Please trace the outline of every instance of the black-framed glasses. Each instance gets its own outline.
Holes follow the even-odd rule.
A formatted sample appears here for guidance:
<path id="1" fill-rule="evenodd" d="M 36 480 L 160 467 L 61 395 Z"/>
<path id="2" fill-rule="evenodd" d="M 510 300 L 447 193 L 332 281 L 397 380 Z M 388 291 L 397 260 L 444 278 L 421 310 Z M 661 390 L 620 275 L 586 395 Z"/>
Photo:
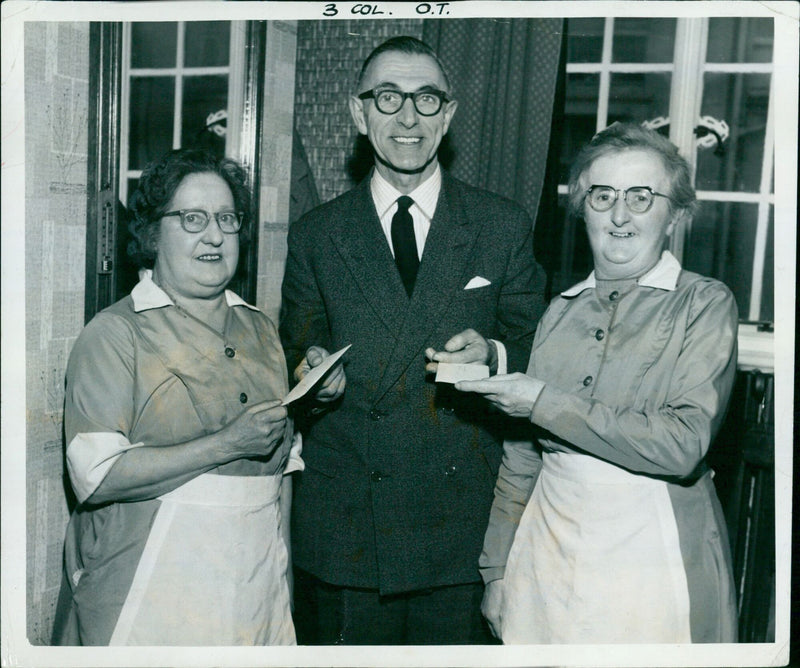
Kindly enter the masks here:
<path id="1" fill-rule="evenodd" d="M 414 92 L 404 92 L 391 88 L 377 88 L 360 93 L 357 97 L 363 100 L 372 98 L 378 111 L 388 115 L 396 113 L 400 110 L 408 98 L 412 99 L 416 111 L 423 116 L 432 116 L 438 113 L 444 103 L 451 100 L 445 92 L 434 88 L 427 88 Z"/>
<path id="2" fill-rule="evenodd" d="M 180 216 L 180 222 L 182 227 L 186 232 L 193 233 L 198 233 L 205 230 L 211 218 L 212 214 L 202 209 L 182 209 L 165 213 L 161 217 L 176 216 Z M 221 231 L 227 234 L 234 234 L 240 231 L 243 217 L 243 213 L 230 210 L 223 210 L 213 214 Z"/>
<path id="3" fill-rule="evenodd" d="M 643 214 L 650 210 L 657 196 L 672 199 L 667 195 L 657 192 L 647 186 L 637 186 L 626 189 L 618 189 L 605 185 L 592 185 L 586 190 L 588 205 L 597 212 L 604 212 L 613 208 L 616 203 L 620 193 L 630 211 L 637 214 Z"/>

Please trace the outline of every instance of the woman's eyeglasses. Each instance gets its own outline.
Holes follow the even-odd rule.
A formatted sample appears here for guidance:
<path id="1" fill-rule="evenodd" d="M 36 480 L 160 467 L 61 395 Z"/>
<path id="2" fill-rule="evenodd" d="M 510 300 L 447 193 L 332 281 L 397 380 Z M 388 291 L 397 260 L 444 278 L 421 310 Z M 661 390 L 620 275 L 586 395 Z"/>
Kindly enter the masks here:
<path id="1" fill-rule="evenodd" d="M 625 189 L 617 189 L 604 185 L 592 185 L 586 192 L 588 202 L 591 208 L 598 212 L 604 212 L 613 208 L 620 193 L 630 211 L 637 214 L 646 213 L 652 206 L 656 196 L 672 199 L 667 195 L 656 192 L 648 186 L 638 186 Z"/>
<path id="2" fill-rule="evenodd" d="M 386 115 L 397 113 L 402 107 L 406 99 L 411 98 L 417 112 L 423 116 L 432 116 L 437 114 L 445 102 L 449 101 L 447 94 L 437 89 L 429 88 L 414 92 L 404 92 L 390 88 L 376 88 L 359 94 L 358 98 L 363 100 L 373 98 L 378 111 Z"/>
<path id="3" fill-rule="evenodd" d="M 211 218 L 212 214 L 202 209 L 183 209 L 164 213 L 161 217 L 180 216 L 180 224 L 185 231 L 191 233 L 198 233 L 205 230 Z M 228 234 L 238 233 L 241 228 L 243 216 L 243 212 L 229 211 L 221 211 L 213 214 L 221 231 Z"/>

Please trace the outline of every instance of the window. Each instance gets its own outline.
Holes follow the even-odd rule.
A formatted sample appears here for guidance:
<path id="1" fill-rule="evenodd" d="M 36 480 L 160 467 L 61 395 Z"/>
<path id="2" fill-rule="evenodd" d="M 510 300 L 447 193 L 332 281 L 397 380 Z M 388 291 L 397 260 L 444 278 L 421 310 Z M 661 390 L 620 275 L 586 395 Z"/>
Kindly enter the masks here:
<path id="1" fill-rule="evenodd" d="M 772 98 L 773 24 L 770 18 L 574 18 L 568 20 L 568 53 L 565 114 L 560 169 L 559 203 L 565 212 L 568 168 L 578 149 L 600 130 L 617 120 L 648 122 L 666 132 L 695 169 L 695 187 L 702 206 L 691 227 L 675 232 L 670 247 L 686 268 L 723 280 L 735 293 L 742 322 L 774 320 L 772 252 L 774 212 Z M 584 231 L 570 222 L 563 230 L 561 265 L 553 281 L 557 291 L 584 277 L 591 270 L 591 258 Z"/>

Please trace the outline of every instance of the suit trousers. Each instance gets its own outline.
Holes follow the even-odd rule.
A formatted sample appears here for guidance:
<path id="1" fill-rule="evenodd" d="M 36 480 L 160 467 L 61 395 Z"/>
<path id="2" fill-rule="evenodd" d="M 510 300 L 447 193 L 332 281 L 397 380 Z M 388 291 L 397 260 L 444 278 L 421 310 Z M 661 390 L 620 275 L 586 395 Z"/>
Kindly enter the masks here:
<path id="1" fill-rule="evenodd" d="M 298 645 L 437 645 L 460 644 L 497 644 L 480 612 L 480 607 L 484 588 L 481 582 L 439 587 L 385 596 L 380 595 L 377 589 L 348 588 L 326 583 L 300 569 L 295 569 L 295 609 L 294 616 Z"/>

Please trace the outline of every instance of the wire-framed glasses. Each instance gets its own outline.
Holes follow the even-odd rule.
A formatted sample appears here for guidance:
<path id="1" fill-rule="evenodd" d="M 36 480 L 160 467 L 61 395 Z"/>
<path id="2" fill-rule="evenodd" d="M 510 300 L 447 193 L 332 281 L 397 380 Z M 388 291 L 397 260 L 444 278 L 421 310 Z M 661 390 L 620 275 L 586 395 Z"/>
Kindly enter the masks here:
<path id="1" fill-rule="evenodd" d="M 445 102 L 449 101 L 448 95 L 443 91 L 433 88 L 425 88 L 415 92 L 403 92 L 393 88 L 376 88 L 359 94 L 358 98 L 363 100 L 373 98 L 378 111 L 386 115 L 397 113 L 408 98 L 412 99 L 416 111 L 423 116 L 432 116 L 437 114 Z"/>
<path id="2" fill-rule="evenodd" d="M 637 186 L 626 189 L 616 189 L 610 186 L 602 185 L 593 185 L 587 189 L 587 200 L 591 208 L 598 212 L 604 212 L 613 208 L 620 193 L 630 211 L 637 214 L 643 214 L 650 210 L 657 196 L 672 199 L 667 195 L 657 192 L 647 186 Z"/>
<path id="3" fill-rule="evenodd" d="M 198 233 L 205 230 L 211 218 L 212 214 L 202 209 L 182 209 L 165 213 L 162 217 L 175 216 L 180 216 L 180 222 L 182 227 L 186 232 L 193 233 Z M 221 231 L 228 234 L 239 233 L 242 223 L 243 213 L 230 210 L 224 210 L 214 213 L 213 216 L 217 222 Z"/>

